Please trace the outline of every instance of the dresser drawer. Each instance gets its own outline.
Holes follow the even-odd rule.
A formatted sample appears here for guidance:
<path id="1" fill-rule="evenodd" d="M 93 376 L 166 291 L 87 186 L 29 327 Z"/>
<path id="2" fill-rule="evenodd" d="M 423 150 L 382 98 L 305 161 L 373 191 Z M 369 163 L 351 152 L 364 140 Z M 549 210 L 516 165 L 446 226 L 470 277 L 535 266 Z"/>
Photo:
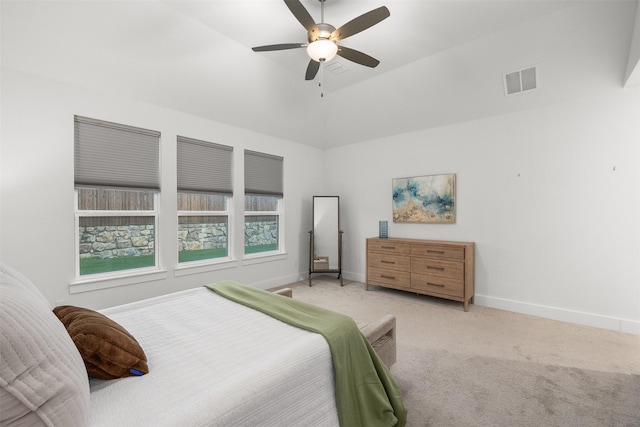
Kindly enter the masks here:
<path id="1" fill-rule="evenodd" d="M 398 271 L 409 271 L 411 262 L 410 261 L 410 257 L 399 255 L 389 254 L 385 253 L 371 252 L 368 255 L 368 267 L 378 268 L 391 270 Z"/>
<path id="2" fill-rule="evenodd" d="M 432 258 L 411 257 L 411 272 L 429 275 L 436 277 L 442 277 L 463 280 L 464 278 L 464 262 L 460 261 L 451 261 L 442 259 Z"/>
<path id="3" fill-rule="evenodd" d="M 457 297 L 464 297 L 464 281 L 450 278 L 433 276 L 434 275 L 415 273 L 411 273 L 411 288 L 419 290 Z"/>
<path id="4" fill-rule="evenodd" d="M 387 286 L 409 289 L 410 285 L 411 272 L 407 271 L 392 271 L 385 269 L 370 267 L 368 269 L 367 279 L 369 284 L 379 284 Z"/>
<path id="5" fill-rule="evenodd" d="M 437 258 L 455 259 L 464 260 L 465 258 L 465 249 L 464 247 L 441 244 L 443 245 L 427 243 L 411 243 L 411 256 L 425 256 Z"/>
<path id="6" fill-rule="evenodd" d="M 409 255 L 411 252 L 411 244 L 406 242 L 398 242 L 393 240 L 381 239 L 373 239 L 368 241 L 368 251 L 382 252 L 392 254 L 398 254 Z"/>

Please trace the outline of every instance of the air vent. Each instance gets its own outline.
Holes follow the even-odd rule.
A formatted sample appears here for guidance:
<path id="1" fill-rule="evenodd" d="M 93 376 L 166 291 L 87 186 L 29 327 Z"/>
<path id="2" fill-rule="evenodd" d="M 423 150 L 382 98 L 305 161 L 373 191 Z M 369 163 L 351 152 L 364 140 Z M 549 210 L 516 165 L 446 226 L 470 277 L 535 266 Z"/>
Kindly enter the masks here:
<path id="1" fill-rule="evenodd" d="M 505 95 L 511 95 L 522 92 L 532 90 L 537 88 L 537 67 L 532 67 L 505 74 L 504 77 L 504 81 Z"/>
<path id="2" fill-rule="evenodd" d="M 349 70 L 348 69 L 345 65 L 340 62 L 336 60 L 334 60 L 324 65 L 325 70 L 329 71 L 334 74 L 340 74 L 345 72 Z"/>

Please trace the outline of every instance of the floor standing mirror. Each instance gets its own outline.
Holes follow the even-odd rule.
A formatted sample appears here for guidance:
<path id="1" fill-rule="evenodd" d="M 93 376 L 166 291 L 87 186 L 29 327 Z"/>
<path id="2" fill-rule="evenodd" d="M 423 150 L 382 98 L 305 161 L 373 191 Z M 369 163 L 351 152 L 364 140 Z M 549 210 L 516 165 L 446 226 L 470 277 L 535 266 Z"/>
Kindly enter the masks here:
<path id="1" fill-rule="evenodd" d="M 312 273 L 337 273 L 342 287 L 343 285 L 341 270 L 342 260 L 342 233 L 340 226 L 339 196 L 313 196 L 313 216 L 312 220 L 313 228 L 309 233 L 310 237 L 309 262 L 309 286 L 312 286 Z"/>

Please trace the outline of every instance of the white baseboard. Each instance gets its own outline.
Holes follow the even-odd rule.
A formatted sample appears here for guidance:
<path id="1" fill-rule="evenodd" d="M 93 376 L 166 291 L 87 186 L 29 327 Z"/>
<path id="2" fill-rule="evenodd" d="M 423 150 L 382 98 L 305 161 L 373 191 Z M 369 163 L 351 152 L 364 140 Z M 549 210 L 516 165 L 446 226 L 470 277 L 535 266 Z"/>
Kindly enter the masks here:
<path id="1" fill-rule="evenodd" d="M 350 280 L 365 283 L 366 277 L 366 276 L 362 274 L 358 274 L 350 272 L 347 272 L 343 271 L 343 278 L 346 280 Z"/>
<path id="2" fill-rule="evenodd" d="M 494 308 L 556 320 L 588 326 L 640 335 L 640 321 L 613 317 L 576 311 L 560 308 L 540 305 L 477 294 L 476 293 L 474 301 L 477 305 Z M 344 280 L 350 280 L 364 283 L 366 279 L 364 275 L 350 272 L 342 272 Z"/>
<path id="3" fill-rule="evenodd" d="M 589 313 L 581 312 L 560 308 L 540 305 L 505 299 L 475 294 L 475 303 L 478 305 L 546 318 L 556 320 L 588 326 L 640 335 L 640 321 L 612 317 Z"/>
<path id="4" fill-rule="evenodd" d="M 295 282 L 303 280 L 307 275 L 303 275 L 303 273 L 295 273 L 289 275 L 258 282 L 253 283 L 252 286 L 256 287 L 260 289 L 266 290 L 281 286 L 287 285 Z"/>

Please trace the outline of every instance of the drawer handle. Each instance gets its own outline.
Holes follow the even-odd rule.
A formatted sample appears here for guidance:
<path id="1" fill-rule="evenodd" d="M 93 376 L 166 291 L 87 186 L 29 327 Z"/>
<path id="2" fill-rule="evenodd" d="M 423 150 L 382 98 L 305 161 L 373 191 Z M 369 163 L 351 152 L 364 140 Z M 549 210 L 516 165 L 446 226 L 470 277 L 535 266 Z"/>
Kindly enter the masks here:
<path id="1" fill-rule="evenodd" d="M 444 288 L 445 286 L 446 285 L 439 284 L 428 282 L 427 281 L 427 285 L 439 287 Z"/>
<path id="2" fill-rule="evenodd" d="M 396 279 L 395 276 L 393 276 L 381 275 L 382 278 L 390 279 L 394 280 Z"/>
<path id="3" fill-rule="evenodd" d="M 444 267 L 443 267 L 427 266 L 427 269 L 441 270 L 441 271 L 445 269 Z"/>
<path id="4" fill-rule="evenodd" d="M 391 264 L 395 264 L 395 262 L 391 261 L 381 260 L 381 263 Z"/>
<path id="5" fill-rule="evenodd" d="M 395 249 L 395 246 L 381 246 L 382 249 Z"/>
<path id="6" fill-rule="evenodd" d="M 426 251 L 429 253 L 433 253 L 444 254 L 445 252 L 445 251 L 429 250 Z"/>

